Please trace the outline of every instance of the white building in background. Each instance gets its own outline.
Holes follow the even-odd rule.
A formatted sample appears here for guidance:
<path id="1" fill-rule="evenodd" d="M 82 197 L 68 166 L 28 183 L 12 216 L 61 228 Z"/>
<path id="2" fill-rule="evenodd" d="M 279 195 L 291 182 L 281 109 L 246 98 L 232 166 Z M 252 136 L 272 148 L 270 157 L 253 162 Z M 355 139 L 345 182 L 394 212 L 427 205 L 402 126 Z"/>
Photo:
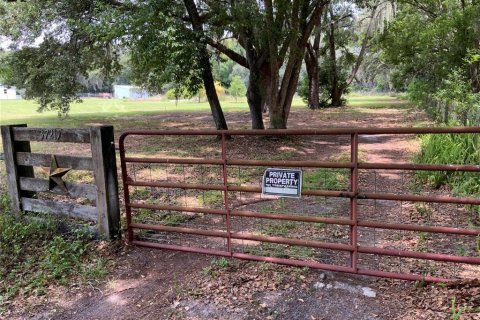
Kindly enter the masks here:
<path id="1" fill-rule="evenodd" d="M 0 100 L 5 99 L 13 100 L 17 99 L 21 99 L 21 96 L 18 94 L 17 96 L 17 92 L 16 87 L 3 85 L 0 84 Z"/>
<path id="2" fill-rule="evenodd" d="M 146 91 L 139 87 L 127 85 L 114 85 L 114 98 L 140 99 L 150 97 L 150 94 Z"/>

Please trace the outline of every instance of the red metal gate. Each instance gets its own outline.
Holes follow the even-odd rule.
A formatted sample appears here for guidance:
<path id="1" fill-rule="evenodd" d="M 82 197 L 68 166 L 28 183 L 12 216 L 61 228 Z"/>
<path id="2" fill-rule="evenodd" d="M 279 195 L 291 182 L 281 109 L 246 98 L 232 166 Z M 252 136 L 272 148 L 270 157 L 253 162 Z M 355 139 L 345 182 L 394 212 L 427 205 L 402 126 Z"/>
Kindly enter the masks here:
<path id="1" fill-rule="evenodd" d="M 479 199 L 475 197 L 458 197 L 435 191 L 414 190 L 412 172 L 462 172 L 475 175 L 480 174 L 480 165 L 433 165 L 391 161 L 373 162 L 361 162 L 359 145 L 405 135 L 432 134 L 480 134 L 480 127 L 461 127 L 457 128 L 367 128 L 308 130 L 163 130 L 157 131 L 133 130 L 123 133 L 119 142 L 129 243 L 154 248 L 169 249 L 359 274 L 409 280 L 439 281 L 480 275 L 480 246 Z M 260 180 L 263 170 L 268 167 L 289 168 L 301 168 L 307 172 L 301 199 L 280 199 L 276 197 L 261 196 Z M 339 150 L 348 150 L 348 157 L 323 160 L 295 160 L 281 158 L 290 151 L 282 149 L 285 141 L 295 150 L 309 153 L 337 146 Z M 228 153 L 239 143 L 244 150 L 255 150 L 260 156 L 265 151 L 254 147 L 263 136 L 260 145 L 271 144 L 278 154 L 267 159 L 245 159 L 242 151 Z M 155 137 L 164 139 L 153 152 L 160 152 L 162 156 L 149 157 L 135 149 L 147 140 L 151 146 Z M 201 157 L 192 157 L 190 150 L 201 149 Z M 306 136 L 310 139 L 307 146 L 301 145 Z M 164 154 L 163 146 L 175 155 Z M 310 145 L 321 146 L 322 149 L 310 149 Z M 127 153 L 126 137 L 129 141 Z M 290 159 L 297 154 L 290 153 Z"/>

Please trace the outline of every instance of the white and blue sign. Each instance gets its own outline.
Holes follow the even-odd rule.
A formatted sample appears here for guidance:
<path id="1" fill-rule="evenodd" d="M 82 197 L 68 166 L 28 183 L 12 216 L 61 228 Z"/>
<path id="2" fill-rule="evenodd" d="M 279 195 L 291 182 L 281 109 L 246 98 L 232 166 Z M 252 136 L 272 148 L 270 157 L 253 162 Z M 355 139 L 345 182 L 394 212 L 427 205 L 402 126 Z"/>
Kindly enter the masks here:
<path id="1" fill-rule="evenodd" d="M 262 194 L 270 195 L 274 195 L 282 197 L 290 197 L 299 198 L 301 197 L 302 179 L 302 170 L 298 169 L 288 169 L 268 168 L 264 173 L 262 183 Z"/>

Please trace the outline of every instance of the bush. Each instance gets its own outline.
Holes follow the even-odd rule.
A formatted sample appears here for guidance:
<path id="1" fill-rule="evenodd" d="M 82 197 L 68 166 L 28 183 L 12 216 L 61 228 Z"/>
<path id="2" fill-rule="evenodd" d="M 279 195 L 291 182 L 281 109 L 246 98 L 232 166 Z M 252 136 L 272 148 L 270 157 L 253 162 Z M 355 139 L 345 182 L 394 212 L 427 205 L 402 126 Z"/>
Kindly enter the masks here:
<path id="1" fill-rule="evenodd" d="M 228 90 L 229 94 L 233 96 L 237 102 L 238 97 L 245 96 L 247 89 L 240 76 L 233 76 L 231 82 L 230 87 Z"/>
<path id="2" fill-rule="evenodd" d="M 464 126 L 471 125 L 476 125 L 480 124 L 480 120 L 479 116 L 480 112 L 480 93 L 472 93 L 471 82 L 463 75 L 460 70 L 454 70 L 443 83 L 443 87 L 435 94 L 435 98 L 446 103 L 451 106 L 451 116 L 450 123 L 455 124 L 459 123 Z"/>
<path id="3" fill-rule="evenodd" d="M 454 69 L 443 82 L 440 87 L 434 88 L 427 81 L 415 80 L 411 81 L 407 90 L 409 99 L 423 108 L 435 121 L 449 125 L 480 125 L 480 93 L 476 93 L 472 92 L 471 81 L 464 74 L 461 69 Z"/>

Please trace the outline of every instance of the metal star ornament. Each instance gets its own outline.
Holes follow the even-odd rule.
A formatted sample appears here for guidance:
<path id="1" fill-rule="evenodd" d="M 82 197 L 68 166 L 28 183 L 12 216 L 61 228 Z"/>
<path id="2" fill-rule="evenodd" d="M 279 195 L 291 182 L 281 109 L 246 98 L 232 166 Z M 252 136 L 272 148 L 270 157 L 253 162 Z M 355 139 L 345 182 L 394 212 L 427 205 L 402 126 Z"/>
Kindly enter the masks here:
<path id="1" fill-rule="evenodd" d="M 57 185 L 60 189 L 66 193 L 68 193 L 68 190 L 66 186 L 64 181 L 62 179 L 63 176 L 69 172 L 72 168 L 60 168 L 55 157 L 55 155 L 52 155 L 52 158 L 50 168 L 43 168 L 45 172 L 49 175 L 49 190 L 53 190 Z"/>

